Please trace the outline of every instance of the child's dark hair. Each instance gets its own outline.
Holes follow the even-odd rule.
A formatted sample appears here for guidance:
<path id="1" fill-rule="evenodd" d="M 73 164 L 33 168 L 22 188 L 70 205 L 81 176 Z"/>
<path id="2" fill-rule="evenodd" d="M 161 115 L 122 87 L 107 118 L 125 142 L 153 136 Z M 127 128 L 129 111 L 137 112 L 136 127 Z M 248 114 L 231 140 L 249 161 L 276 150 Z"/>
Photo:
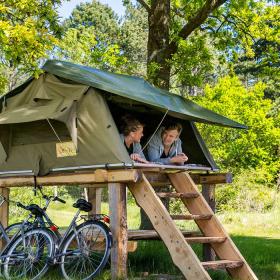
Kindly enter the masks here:
<path id="1" fill-rule="evenodd" d="M 144 126 L 139 120 L 132 116 L 128 114 L 125 114 L 121 119 L 120 131 L 124 134 L 124 136 L 130 135 L 129 134 L 130 132 L 134 132 L 138 130 L 139 128 Z"/>

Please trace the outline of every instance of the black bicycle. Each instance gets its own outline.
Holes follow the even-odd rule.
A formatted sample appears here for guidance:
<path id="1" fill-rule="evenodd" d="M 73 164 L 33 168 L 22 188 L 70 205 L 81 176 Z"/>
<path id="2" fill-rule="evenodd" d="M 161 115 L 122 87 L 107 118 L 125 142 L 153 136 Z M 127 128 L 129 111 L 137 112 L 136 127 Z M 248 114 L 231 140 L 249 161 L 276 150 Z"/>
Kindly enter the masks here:
<path id="1" fill-rule="evenodd" d="M 17 232 L 10 238 L 0 221 L 0 229 L 2 240 L 6 242 L 6 244 L 0 254 L 1 270 L 1 274 L 7 279 L 21 279 L 26 278 L 34 280 L 38 278 L 48 270 L 49 260 L 53 255 L 55 251 L 55 246 L 53 242 L 56 237 L 52 231 L 48 229 L 39 228 L 35 229 L 28 228 L 27 224 L 29 216 L 27 219 L 23 221 L 19 227 Z M 5 199 L 1 199 L 0 206 L 4 203 Z"/>
<path id="2" fill-rule="evenodd" d="M 81 215 L 79 219 L 80 211 L 90 212 L 92 208 L 92 204 L 83 199 L 80 199 L 72 206 L 79 209 L 78 210 L 62 238 L 58 238 L 56 234 L 49 228 L 45 227 L 40 227 L 26 230 L 22 229 L 22 234 L 16 237 L 12 243 L 5 251 L 5 260 L 2 264 L 2 269 L 4 277 L 8 279 L 22 279 L 24 276 L 34 280 L 42 277 L 46 272 L 51 264 L 58 264 L 65 279 L 91 279 L 99 274 L 107 262 L 110 255 L 110 250 L 112 242 L 111 232 L 106 224 L 109 222 L 109 217 L 105 215 Z M 29 211 L 37 216 L 45 216 L 45 211 L 37 205 L 35 208 L 34 205 L 26 206 L 18 204 L 21 207 Z"/>
<path id="3" fill-rule="evenodd" d="M 51 202 L 57 201 L 65 204 L 66 202 L 62 199 L 57 196 L 48 196 L 43 193 L 41 186 L 36 186 L 34 189 L 35 196 L 39 189 L 41 196 L 45 201 L 45 206 L 41 207 L 36 204 L 24 205 L 20 202 L 14 201 L 1 196 L 2 201 L 15 204 L 17 206 L 29 212 L 28 216 L 24 222 L 19 222 L 12 224 L 5 228 L 5 232 L 10 238 L 14 235 L 20 231 L 23 226 L 25 231 L 31 229 L 40 227 L 44 227 L 48 228 L 53 231 L 57 238 L 60 240 L 61 236 L 58 230 L 60 228 L 56 224 L 52 222 L 51 218 L 48 215 L 46 211 L 49 206 Z M 3 238 L 1 231 L 0 233 L 0 239 Z"/>

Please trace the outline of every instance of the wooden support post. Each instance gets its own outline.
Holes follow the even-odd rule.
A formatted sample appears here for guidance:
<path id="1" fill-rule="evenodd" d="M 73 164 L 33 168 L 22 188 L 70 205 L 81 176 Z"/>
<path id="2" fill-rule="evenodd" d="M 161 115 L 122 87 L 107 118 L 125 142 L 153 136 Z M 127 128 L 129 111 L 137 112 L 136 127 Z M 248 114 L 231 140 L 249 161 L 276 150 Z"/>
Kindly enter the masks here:
<path id="1" fill-rule="evenodd" d="M 8 202 L 5 202 L 1 205 L 0 210 L 0 219 L 3 226 L 5 229 L 8 225 L 9 211 L 9 207 Z M 0 188 L 0 195 L 1 195 L 6 198 L 9 199 L 9 188 Z M 0 240 L 0 249 L 2 249 L 4 245 L 3 240 L 4 239 Z"/>
<path id="2" fill-rule="evenodd" d="M 92 207 L 93 207 L 91 212 L 88 213 L 90 214 L 100 214 L 101 212 L 101 204 L 102 192 L 102 188 L 88 187 L 87 188 L 88 201 L 92 203 Z"/>
<path id="3" fill-rule="evenodd" d="M 0 218 L 1 222 L 5 229 L 8 225 L 9 211 L 9 207 L 8 202 L 4 202 L 0 208 Z M 1 195 L 6 198 L 9 199 L 9 188 L 0 188 L 0 195 Z"/>
<path id="4" fill-rule="evenodd" d="M 113 242 L 111 252 L 111 280 L 120 279 L 127 279 L 127 242 L 128 238 L 127 227 L 127 210 L 126 185 L 119 183 L 109 183 L 109 200 L 110 222 L 110 226 L 113 238 Z"/>
<path id="5" fill-rule="evenodd" d="M 205 199 L 215 214 L 216 201 L 215 203 L 215 185 L 211 184 L 202 184 L 202 194 Z M 215 253 L 210 244 L 203 244 L 203 261 L 214 261 L 216 256 Z"/>

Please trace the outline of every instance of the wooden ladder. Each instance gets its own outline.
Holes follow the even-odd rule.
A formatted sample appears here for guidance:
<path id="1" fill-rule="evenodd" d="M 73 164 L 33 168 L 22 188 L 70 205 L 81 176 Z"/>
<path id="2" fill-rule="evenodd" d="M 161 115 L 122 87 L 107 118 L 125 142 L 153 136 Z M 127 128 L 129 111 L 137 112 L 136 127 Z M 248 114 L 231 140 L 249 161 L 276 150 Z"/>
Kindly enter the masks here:
<path id="1" fill-rule="evenodd" d="M 143 173 L 142 178 L 138 182 L 129 184 L 129 188 L 139 206 L 145 211 L 151 222 L 168 249 L 174 263 L 188 280 L 202 280 L 211 279 L 206 269 L 226 269 L 233 279 L 248 280 L 257 280 L 256 276 L 247 263 L 205 200 L 188 173 L 172 173 L 168 174 L 169 179 L 176 191 L 176 193 L 167 194 L 163 193 L 156 193 Z M 165 208 L 159 197 L 171 197 L 180 198 L 189 211 L 190 215 L 177 215 L 172 217 Z M 198 258 L 189 244 L 194 242 L 199 243 L 209 243 L 214 250 L 219 260 L 206 262 L 201 262 Z M 173 219 L 190 219 L 194 220 L 202 232 L 203 236 L 195 237 L 185 237 L 177 227 Z"/>

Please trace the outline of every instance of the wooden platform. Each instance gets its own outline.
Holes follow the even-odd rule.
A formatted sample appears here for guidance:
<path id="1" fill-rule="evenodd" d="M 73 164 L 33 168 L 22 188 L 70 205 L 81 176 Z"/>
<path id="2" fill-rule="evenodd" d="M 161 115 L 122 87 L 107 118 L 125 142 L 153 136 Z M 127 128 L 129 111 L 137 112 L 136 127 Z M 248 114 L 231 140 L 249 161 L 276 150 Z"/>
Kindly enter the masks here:
<path id="1" fill-rule="evenodd" d="M 97 198 L 97 189 L 108 184 L 109 194 L 110 227 L 113 237 L 113 242 L 111 252 L 111 279 L 127 278 L 127 252 L 137 250 L 137 240 L 162 240 L 168 249 L 175 265 L 179 268 L 186 279 L 207 280 L 211 279 L 206 269 L 226 269 L 234 279 L 247 280 L 257 280 L 256 276 L 238 250 L 197 188 L 195 184 L 203 184 L 208 189 L 213 191 L 213 184 L 229 183 L 232 179 L 232 175 L 227 173 L 219 174 L 209 174 L 208 168 L 187 166 L 180 167 L 176 166 L 148 165 L 139 164 L 136 166 L 112 165 L 74 167 L 66 170 L 57 169 L 47 176 L 36 177 L 37 184 L 44 185 L 79 185 L 87 187 L 89 199 Z M 146 212 L 156 231 L 127 231 L 127 185 L 139 205 Z M 2 195 L 9 196 L 9 187 L 18 186 L 33 186 L 35 177 L 31 174 L 4 174 L 0 171 L 0 190 Z M 168 197 L 172 199 L 180 199 L 186 207 L 189 213 L 188 215 L 170 215 L 163 205 L 159 197 Z M 219 260 L 201 262 L 189 244 L 198 243 L 209 245 L 214 250 Z M 200 232 L 180 232 L 173 219 L 191 220 L 199 226 Z M 172 185 L 175 190 L 170 193 L 155 192 L 156 186 Z M 8 209 L 0 208 L 0 214 L 3 224 L 7 224 L 8 218 Z M 97 204 L 93 211 L 98 211 Z"/>

